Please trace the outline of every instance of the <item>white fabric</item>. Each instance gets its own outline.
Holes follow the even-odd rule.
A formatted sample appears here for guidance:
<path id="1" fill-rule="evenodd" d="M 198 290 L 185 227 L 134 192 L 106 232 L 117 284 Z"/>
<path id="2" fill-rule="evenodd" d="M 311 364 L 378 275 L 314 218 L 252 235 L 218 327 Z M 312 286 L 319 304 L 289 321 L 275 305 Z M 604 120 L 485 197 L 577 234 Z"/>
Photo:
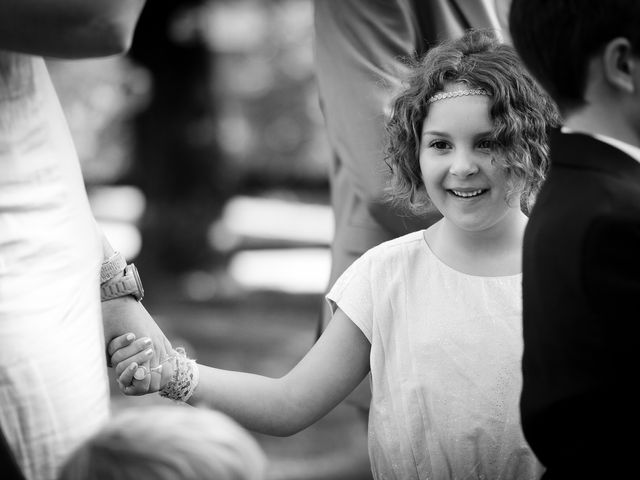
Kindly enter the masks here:
<path id="1" fill-rule="evenodd" d="M 371 343 L 371 381 L 373 394 L 369 419 L 369 452 L 375 479 L 428 479 L 433 480 L 472 479 L 537 479 L 543 471 L 526 443 L 520 428 L 518 403 L 521 386 L 520 362 L 523 346 L 521 328 L 521 275 L 501 277 L 477 277 L 458 272 L 444 264 L 433 254 L 423 238 L 423 232 L 415 232 L 372 248 L 351 266 L 338 280 L 327 296 L 333 307 L 337 304 L 362 331 Z"/>
<path id="2" fill-rule="evenodd" d="M 89 207 L 77 157 L 61 110 L 42 59 L 0 51 L 0 424 L 27 478 L 34 480 L 54 479 L 63 457 L 106 422 L 109 411 L 109 394 L 100 310 L 98 278 L 101 258 L 101 243 Z"/>

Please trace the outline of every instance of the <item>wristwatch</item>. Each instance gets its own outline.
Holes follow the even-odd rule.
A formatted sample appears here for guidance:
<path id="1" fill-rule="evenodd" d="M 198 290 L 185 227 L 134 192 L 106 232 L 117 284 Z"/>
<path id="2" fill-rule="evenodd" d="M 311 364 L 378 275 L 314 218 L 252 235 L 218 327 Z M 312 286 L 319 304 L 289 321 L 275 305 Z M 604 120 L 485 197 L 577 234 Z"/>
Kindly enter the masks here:
<path id="1" fill-rule="evenodd" d="M 129 295 L 131 295 L 139 301 L 143 299 L 144 295 L 144 291 L 138 271 L 133 263 L 126 266 L 124 270 L 124 275 L 114 280 L 107 281 L 101 285 L 101 300 L 105 301 Z"/>
<path id="2" fill-rule="evenodd" d="M 127 262 L 124 256 L 118 251 L 114 251 L 114 252 L 108 259 L 103 262 L 101 266 L 100 279 L 100 284 L 102 284 L 113 278 L 124 270 L 127 265 Z"/>

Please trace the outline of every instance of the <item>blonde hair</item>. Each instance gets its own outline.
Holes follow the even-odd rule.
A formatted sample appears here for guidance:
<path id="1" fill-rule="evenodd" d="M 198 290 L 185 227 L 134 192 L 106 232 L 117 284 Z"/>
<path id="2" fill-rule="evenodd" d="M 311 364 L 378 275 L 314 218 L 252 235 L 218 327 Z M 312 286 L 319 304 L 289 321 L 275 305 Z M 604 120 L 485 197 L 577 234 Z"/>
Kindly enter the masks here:
<path id="1" fill-rule="evenodd" d="M 229 417 L 219 412 L 206 409 L 168 405 L 129 409 L 116 417 L 104 428 L 75 451 L 63 466 L 59 480 L 260 480 L 265 479 L 266 459 L 259 445 L 249 433 Z"/>

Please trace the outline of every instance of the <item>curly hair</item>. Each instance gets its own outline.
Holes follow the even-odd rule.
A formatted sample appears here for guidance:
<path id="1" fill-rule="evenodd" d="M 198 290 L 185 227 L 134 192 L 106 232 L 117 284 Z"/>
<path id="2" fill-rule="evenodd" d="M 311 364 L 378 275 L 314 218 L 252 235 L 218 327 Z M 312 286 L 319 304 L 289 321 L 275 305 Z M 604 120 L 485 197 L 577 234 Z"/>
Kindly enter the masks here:
<path id="1" fill-rule="evenodd" d="M 513 48 L 501 42 L 495 32 L 488 30 L 468 30 L 462 38 L 443 42 L 432 48 L 420 59 L 410 61 L 410 72 L 403 90 L 392 103 L 392 113 L 387 123 L 388 143 L 385 160 L 393 173 L 388 190 L 391 200 L 415 213 L 424 213 L 431 205 L 422 180 L 419 159 L 421 134 L 423 123 L 429 112 L 428 99 L 451 83 L 462 83 L 471 88 L 485 89 L 490 95 L 490 115 L 493 122 L 492 138 L 495 154 L 493 160 L 504 166 L 508 184 L 507 201 L 515 194 L 521 194 L 521 206 L 525 212 L 529 210 L 545 176 L 548 166 L 548 151 L 547 136 L 549 128 L 559 125 L 558 109 L 550 98 L 526 71 Z"/>

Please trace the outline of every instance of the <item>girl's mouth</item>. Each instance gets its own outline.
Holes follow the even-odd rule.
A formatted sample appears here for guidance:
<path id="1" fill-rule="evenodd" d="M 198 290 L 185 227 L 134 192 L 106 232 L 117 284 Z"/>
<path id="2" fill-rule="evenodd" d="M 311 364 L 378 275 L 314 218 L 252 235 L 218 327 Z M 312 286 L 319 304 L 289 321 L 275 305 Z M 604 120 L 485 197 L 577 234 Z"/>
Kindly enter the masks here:
<path id="1" fill-rule="evenodd" d="M 484 189 L 468 190 L 464 191 L 452 189 L 448 189 L 447 191 L 455 196 L 459 198 L 473 198 L 481 195 L 488 191 L 488 189 Z"/>

